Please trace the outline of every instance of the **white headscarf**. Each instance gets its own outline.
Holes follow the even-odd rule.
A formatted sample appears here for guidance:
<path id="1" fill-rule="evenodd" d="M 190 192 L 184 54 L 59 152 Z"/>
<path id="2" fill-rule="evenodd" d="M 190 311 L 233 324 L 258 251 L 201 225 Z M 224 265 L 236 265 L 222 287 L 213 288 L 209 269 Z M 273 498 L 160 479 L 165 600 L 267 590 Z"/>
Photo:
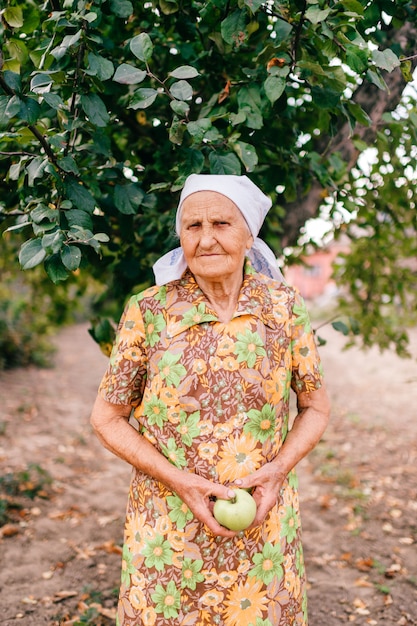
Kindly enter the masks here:
<path id="1" fill-rule="evenodd" d="M 272 204 L 271 200 L 246 176 L 224 175 L 209 175 L 191 174 L 186 181 L 181 194 L 176 216 L 176 230 L 178 237 L 180 233 L 180 226 L 182 205 L 185 199 L 192 194 L 201 191 L 213 191 L 228 197 L 237 207 L 245 218 L 253 238 L 254 242 L 247 255 L 255 269 L 259 272 L 280 281 L 284 280 L 281 272 L 278 267 L 276 258 L 271 249 L 257 236 L 263 223 L 264 219 Z M 173 280 L 180 279 L 187 266 L 181 246 L 164 255 L 154 264 L 153 268 L 157 285 L 163 285 Z"/>

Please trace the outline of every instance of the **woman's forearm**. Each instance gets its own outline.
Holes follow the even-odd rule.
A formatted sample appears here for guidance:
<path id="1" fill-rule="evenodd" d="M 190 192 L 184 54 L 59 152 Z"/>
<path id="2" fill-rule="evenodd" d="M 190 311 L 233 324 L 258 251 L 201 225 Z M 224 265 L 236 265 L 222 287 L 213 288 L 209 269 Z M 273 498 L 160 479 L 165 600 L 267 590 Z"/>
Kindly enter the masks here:
<path id="1" fill-rule="evenodd" d="M 327 394 L 324 388 L 308 393 L 302 393 L 298 398 L 298 413 L 291 429 L 288 433 L 285 441 L 273 463 L 277 471 L 282 478 L 285 478 L 288 474 L 317 444 L 320 440 L 325 430 L 329 420 L 330 414 L 330 405 Z"/>
<path id="2" fill-rule="evenodd" d="M 128 422 L 131 407 L 114 405 L 97 396 L 90 419 L 93 428 L 98 438 L 104 447 L 137 469 L 157 480 L 173 491 L 181 478 L 182 472 L 171 463 L 146 439 Z"/>
<path id="3" fill-rule="evenodd" d="M 91 423 L 97 436 L 103 445 L 113 453 L 127 462 L 140 471 L 163 484 L 166 488 L 178 495 L 196 517 L 208 527 L 216 536 L 233 537 L 235 533 L 220 526 L 213 516 L 212 511 L 212 496 L 225 499 L 234 497 L 234 492 L 225 486 L 208 480 L 196 474 L 178 469 L 128 422 L 131 409 L 129 406 L 120 406 L 108 403 L 98 395 L 92 412 Z"/>

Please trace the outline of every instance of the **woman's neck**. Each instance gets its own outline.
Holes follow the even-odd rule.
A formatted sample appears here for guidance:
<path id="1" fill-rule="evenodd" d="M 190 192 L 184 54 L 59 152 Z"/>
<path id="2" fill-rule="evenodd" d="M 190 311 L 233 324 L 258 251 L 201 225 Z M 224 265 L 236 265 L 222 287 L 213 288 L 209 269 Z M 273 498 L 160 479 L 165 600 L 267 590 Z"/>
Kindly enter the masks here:
<path id="1" fill-rule="evenodd" d="M 217 280 L 208 280 L 201 277 L 195 277 L 197 283 L 209 301 L 212 307 L 217 314 L 221 322 L 226 323 L 231 320 L 235 311 L 239 296 L 243 280 L 242 274 L 227 279 Z"/>

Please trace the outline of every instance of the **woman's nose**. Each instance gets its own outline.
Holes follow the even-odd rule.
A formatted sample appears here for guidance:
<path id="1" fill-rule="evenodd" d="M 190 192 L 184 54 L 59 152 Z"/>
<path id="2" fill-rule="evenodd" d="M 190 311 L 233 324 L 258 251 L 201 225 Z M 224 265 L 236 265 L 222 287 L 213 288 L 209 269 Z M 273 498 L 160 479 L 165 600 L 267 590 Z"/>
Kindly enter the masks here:
<path id="1" fill-rule="evenodd" d="M 202 228 L 200 240 L 200 246 L 205 247 L 211 247 L 215 241 L 214 232 L 212 227 L 211 226 L 207 226 Z"/>

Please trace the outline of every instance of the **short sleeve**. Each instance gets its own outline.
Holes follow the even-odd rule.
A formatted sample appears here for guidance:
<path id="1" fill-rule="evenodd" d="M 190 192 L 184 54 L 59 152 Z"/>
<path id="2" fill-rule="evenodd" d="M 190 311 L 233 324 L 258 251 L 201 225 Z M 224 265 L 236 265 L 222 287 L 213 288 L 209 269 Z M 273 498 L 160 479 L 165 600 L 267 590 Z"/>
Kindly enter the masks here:
<path id="1" fill-rule="evenodd" d="M 298 292 L 296 292 L 292 311 L 291 328 L 292 378 L 291 385 L 296 393 L 312 391 L 321 387 L 323 376 L 321 361 L 305 302 Z"/>
<path id="2" fill-rule="evenodd" d="M 114 404 L 119 404 L 137 406 L 141 400 L 146 380 L 147 364 L 147 359 L 145 343 L 145 333 L 143 320 L 137 297 L 133 296 L 126 306 L 120 321 L 115 341 L 110 358 L 108 367 L 99 386 L 99 394 L 106 400 Z"/>

